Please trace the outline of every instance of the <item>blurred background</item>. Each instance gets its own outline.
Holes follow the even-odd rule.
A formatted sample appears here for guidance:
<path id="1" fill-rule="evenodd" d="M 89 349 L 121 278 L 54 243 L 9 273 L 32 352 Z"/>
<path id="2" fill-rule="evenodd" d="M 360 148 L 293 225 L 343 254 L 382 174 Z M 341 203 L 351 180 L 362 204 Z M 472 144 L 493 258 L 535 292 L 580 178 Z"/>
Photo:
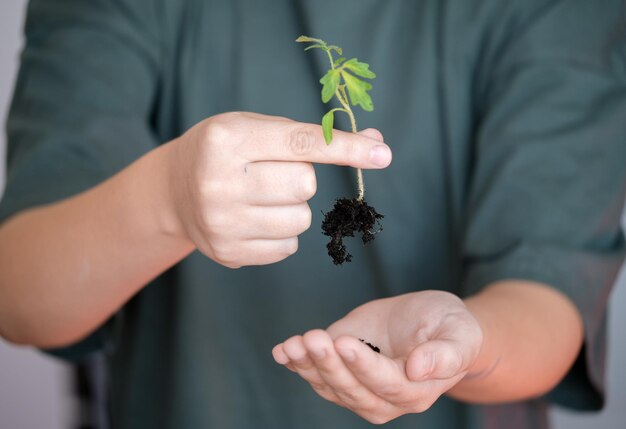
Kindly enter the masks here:
<path id="1" fill-rule="evenodd" d="M 44 355 L 30 348 L 15 347 L 0 339 L 0 429 L 27 429 L 36 428 L 59 429 L 88 429 L 80 415 L 85 415 L 85 404 L 80 401 L 78 392 L 75 367 Z M 626 427 L 626 370 L 623 365 L 626 358 L 626 311 L 618 309 L 626 309 L 626 270 L 623 269 L 612 297 L 609 328 L 608 395 L 607 407 L 600 413 L 585 414 L 556 409 L 551 413 L 555 429 L 614 429 Z M 22 28 L 27 0 L 1 0 L 0 5 L 0 116 L 3 128 L 0 138 L 0 196 L 5 182 L 5 142 L 4 125 L 18 64 L 18 58 L 22 43 Z"/>

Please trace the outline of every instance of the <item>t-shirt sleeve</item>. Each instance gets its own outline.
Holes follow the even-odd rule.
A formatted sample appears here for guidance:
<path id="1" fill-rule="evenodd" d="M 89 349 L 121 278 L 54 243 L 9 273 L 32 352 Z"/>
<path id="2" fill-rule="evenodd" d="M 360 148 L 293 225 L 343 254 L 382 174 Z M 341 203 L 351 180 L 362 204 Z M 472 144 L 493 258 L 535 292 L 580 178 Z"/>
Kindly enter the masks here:
<path id="1" fill-rule="evenodd" d="M 508 279 L 526 279 L 544 283 L 559 290 L 576 305 L 584 321 L 585 341 L 582 353 L 566 378 L 547 396 L 554 402 L 581 409 L 598 409 L 604 401 L 605 340 L 607 301 L 625 254 L 625 243 L 620 224 L 626 190 L 626 43 L 624 2 L 553 1 L 517 34 L 510 35 L 498 48 L 497 60 L 479 81 L 478 102 L 480 106 L 475 137 L 474 160 L 469 198 L 469 210 L 462 243 L 465 292 L 471 295 L 492 282 Z"/>
<path id="2" fill-rule="evenodd" d="M 26 41 L 7 125 L 8 144 L 7 157 L 7 185 L 0 206 L 0 222 L 25 209 L 57 201 L 95 186 L 156 146 L 157 141 L 150 125 L 158 77 L 159 59 L 156 35 L 151 31 L 154 15 L 146 1 L 110 0 L 32 0 L 29 5 L 25 27 Z M 57 353 L 67 357 L 75 357 L 100 346 L 103 332 L 99 331 L 81 343 Z"/>

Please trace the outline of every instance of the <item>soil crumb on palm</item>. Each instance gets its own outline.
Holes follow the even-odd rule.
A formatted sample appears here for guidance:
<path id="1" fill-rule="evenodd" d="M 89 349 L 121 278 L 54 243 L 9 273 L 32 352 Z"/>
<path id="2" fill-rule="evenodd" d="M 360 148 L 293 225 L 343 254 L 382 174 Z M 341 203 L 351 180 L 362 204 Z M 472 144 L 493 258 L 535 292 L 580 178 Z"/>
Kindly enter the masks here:
<path id="1" fill-rule="evenodd" d="M 370 347 L 374 352 L 379 353 L 380 353 L 380 351 L 379 347 L 375 346 L 369 342 L 368 342 L 363 339 L 358 338 L 360 339 L 358 340 Z"/>

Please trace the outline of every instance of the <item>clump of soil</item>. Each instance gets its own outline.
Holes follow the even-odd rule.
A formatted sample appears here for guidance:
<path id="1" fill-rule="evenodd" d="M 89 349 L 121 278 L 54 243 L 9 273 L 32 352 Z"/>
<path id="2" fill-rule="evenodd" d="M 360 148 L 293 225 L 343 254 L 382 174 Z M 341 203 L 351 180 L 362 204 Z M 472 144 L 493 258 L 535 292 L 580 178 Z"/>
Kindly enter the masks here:
<path id="1" fill-rule="evenodd" d="M 322 223 L 322 230 L 323 234 L 331 237 L 331 241 L 327 244 L 328 253 L 336 266 L 352 260 L 352 255 L 348 253 L 343 242 L 343 237 L 354 237 L 355 232 L 361 232 L 363 244 L 366 244 L 374 239 L 376 233 L 382 230 L 380 221 L 384 216 L 376 212 L 374 208 L 367 204 L 364 200 L 341 198 L 336 201 L 332 210 L 326 214 Z"/>
<path id="2" fill-rule="evenodd" d="M 371 348 L 374 352 L 379 353 L 380 353 L 380 349 L 372 344 L 368 342 L 363 339 L 358 339 L 363 343 L 364 343 Z"/>

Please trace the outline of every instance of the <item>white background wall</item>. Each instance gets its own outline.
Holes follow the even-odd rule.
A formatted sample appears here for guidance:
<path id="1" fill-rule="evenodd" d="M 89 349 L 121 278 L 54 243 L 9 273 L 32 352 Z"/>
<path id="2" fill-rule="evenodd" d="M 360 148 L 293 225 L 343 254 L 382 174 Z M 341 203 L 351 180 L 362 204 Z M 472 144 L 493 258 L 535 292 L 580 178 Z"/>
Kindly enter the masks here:
<path id="1" fill-rule="evenodd" d="M 5 429 L 67 429 L 72 427 L 74 404 L 68 381 L 68 367 L 64 364 L 30 349 L 14 347 L 0 339 L 0 428 Z M 626 371 L 624 364 L 626 357 L 626 309 L 626 275 L 623 271 L 619 285 L 613 295 L 610 328 L 610 344 L 608 385 L 609 391 L 607 408 L 600 414 L 585 415 L 557 410 L 552 414 L 556 429 L 616 429 L 626 427 Z M 26 0 L 1 0 L 0 5 L 0 118 L 4 124 L 18 62 L 18 53 L 22 42 L 21 31 Z M 4 166 L 5 136 L 3 131 L 0 137 L 0 191 L 4 184 Z"/>
<path id="2" fill-rule="evenodd" d="M 70 429 L 74 427 L 74 413 L 76 402 L 71 395 L 68 383 L 69 370 L 66 365 L 52 359 L 44 357 L 38 352 L 25 348 L 12 347 L 0 339 L 0 429 Z"/>
<path id="3" fill-rule="evenodd" d="M 68 382 L 69 370 L 67 366 L 59 361 L 46 357 L 32 349 L 13 347 L 0 339 L 0 429 L 72 429 L 74 403 Z M 0 0 L 0 120 L 2 124 L 0 136 L 0 195 L 4 185 L 5 173 L 4 168 L 5 144 L 4 123 L 16 70 L 18 52 L 21 45 L 21 32 L 25 0 Z"/>

